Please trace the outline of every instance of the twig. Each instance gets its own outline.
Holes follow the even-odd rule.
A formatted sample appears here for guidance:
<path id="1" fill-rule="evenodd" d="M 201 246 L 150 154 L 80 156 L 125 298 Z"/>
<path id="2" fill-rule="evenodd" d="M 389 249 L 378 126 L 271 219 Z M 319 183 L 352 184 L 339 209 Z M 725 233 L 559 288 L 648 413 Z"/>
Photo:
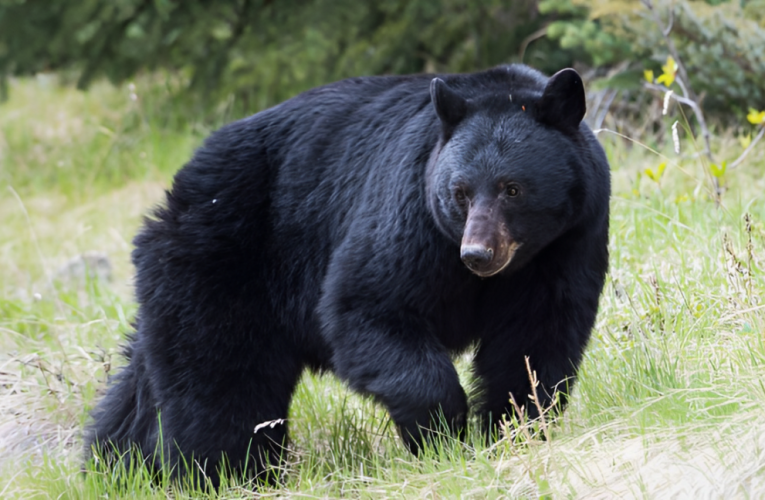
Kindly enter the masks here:
<path id="1" fill-rule="evenodd" d="M 678 51 L 670 35 L 673 26 L 674 16 L 670 13 L 670 22 L 668 26 L 664 27 L 660 15 L 655 9 L 652 0 L 640 0 L 651 13 L 654 21 L 659 28 L 664 38 L 670 53 L 674 59 L 678 67 L 678 71 L 683 82 L 687 84 L 687 87 L 681 85 L 686 98 L 687 97 L 697 102 L 698 98 L 690 87 L 688 75 Z"/>
<path id="2" fill-rule="evenodd" d="M 714 159 L 711 150 L 710 139 L 710 135 L 705 122 L 701 108 L 696 101 L 690 98 L 681 96 L 673 92 L 672 91 L 670 98 L 680 103 L 691 107 L 702 129 L 702 133 L 704 136 L 706 148 L 704 152 L 713 163 Z M 652 90 L 656 90 L 665 93 L 665 94 L 671 90 L 668 87 L 651 83 L 644 82 L 644 87 Z M 682 89 L 685 89 L 680 80 L 675 80 L 680 84 Z M 688 94 L 687 90 L 683 90 L 684 95 Z"/>
<path id="3" fill-rule="evenodd" d="M 760 130 L 756 137 L 752 140 L 748 147 L 744 150 L 738 158 L 727 167 L 730 169 L 734 169 L 743 162 L 745 158 L 751 151 L 759 140 L 765 135 L 765 125 L 760 127 Z"/>
<path id="4" fill-rule="evenodd" d="M 664 29 L 662 31 L 664 37 L 669 37 L 674 25 L 674 9 L 670 8 L 668 12 L 669 12 L 669 19 L 667 27 Z"/>
<path id="5" fill-rule="evenodd" d="M 670 36 L 674 23 L 674 16 L 673 9 L 670 8 L 670 17 L 668 25 L 665 27 L 658 12 L 654 7 L 652 0 L 641 0 L 644 6 L 651 12 L 654 21 L 662 34 L 668 49 L 677 66 L 679 76 L 676 80 L 684 95 L 685 101 L 680 101 L 673 93 L 673 97 L 692 108 L 699 124 L 705 145 L 705 152 L 710 162 L 715 163 L 711 147 L 711 135 L 707 126 L 704 115 L 698 103 L 698 97 L 690 86 L 690 81 L 688 74 L 673 40 Z M 714 177 L 713 181 L 716 197 L 719 203 L 721 193 L 721 189 L 718 178 Z"/>
<path id="6" fill-rule="evenodd" d="M 544 26 L 544 27 L 536 31 L 528 36 L 522 41 L 521 46 L 519 51 L 520 61 L 523 62 L 525 55 L 525 53 L 530 43 L 534 41 L 547 35 L 548 26 Z"/>
<path id="7" fill-rule="evenodd" d="M 519 405 L 518 404 L 513 394 L 509 393 L 511 403 L 512 403 L 517 415 L 518 421 L 518 429 L 524 434 L 527 443 L 530 443 L 532 439 L 528 426 L 526 422 L 526 415 L 525 408 Z M 508 437 L 512 437 L 510 432 L 505 431 Z"/>
<path id="8" fill-rule="evenodd" d="M 539 382 L 536 376 L 536 372 L 531 370 L 529 356 L 525 356 L 525 362 L 531 385 L 532 397 L 539 414 L 540 425 L 547 442 L 550 443 L 549 431 L 545 417 L 545 412 L 542 407 L 538 397 L 537 388 Z"/>
<path id="9" fill-rule="evenodd" d="M 607 115 L 611 105 L 618 94 L 619 90 L 615 89 L 607 96 L 606 103 L 602 106 L 602 110 L 598 110 L 599 112 L 596 117 L 595 122 L 593 128 L 597 129 L 601 128 L 606 116 Z"/>
<path id="10" fill-rule="evenodd" d="M 602 128 L 598 129 L 593 129 L 593 133 L 597 136 L 602 132 L 606 132 L 617 136 L 633 143 L 644 148 L 659 157 L 665 160 L 669 161 L 673 161 L 672 159 L 652 148 L 646 144 L 639 141 L 629 136 L 613 130 L 606 128 Z"/>
<path id="11" fill-rule="evenodd" d="M 728 166 L 729 169 L 733 169 L 740 165 L 758 142 L 765 136 L 765 126 L 763 126 L 755 137 L 748 146 L 735 161 Z M 670 98 L 682 104 L 684 104 L 692 108 L 695 114 L 701 113 L 700 108 L 696 102 L 685 97 L 680 96 L 675 93 L 670 93 Z M 666 94 L 670 89 L 664 86 L 646 82 L 644 82 L 643 86 L 648 89 L 662 92 Z"/>

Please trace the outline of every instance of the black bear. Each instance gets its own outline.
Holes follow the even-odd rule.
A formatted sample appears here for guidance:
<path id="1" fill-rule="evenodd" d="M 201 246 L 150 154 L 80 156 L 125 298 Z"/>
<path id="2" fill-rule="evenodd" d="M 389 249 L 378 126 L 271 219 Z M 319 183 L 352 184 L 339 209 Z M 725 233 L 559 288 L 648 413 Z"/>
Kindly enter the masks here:
<path id="1" fill-rule="evenodd" d="M 221 463 L 252 476 L 267 475 L 282 455 L 291 396 L 304 368 L 333 371 L 355 391 L 372 396 L 387 408 L 405 443 L 415 454 L 441 423 L 458 435 L 467 423 L 468 402 L 450 357 L 474 345 L 474 371 L 479 385 L 474 412 L 489 434 L 511 409 L 510 394 L 535 418 L 524 357 L 538 374 L 541 405 L 551 405 L 557 391 L 570 387 L 593 327 L 606 272 L 610 184 L 608 162 L 594 135 L 584 123 L 585 97 L 582 79 L 570 68 L 549 78 L 525 66 L 511 65 L 473 74 L 427 75 L 352 78 L 314 89 L 215 132 L 176 175 L 163 207 L 156 209 L 135 239 L 137 326 L 127 349 L 128 364 L 117 376 L 95 410 L 86 447 L 105 457 L 137 451 L 153 466 L 198 467 L 216 483 Z"/>

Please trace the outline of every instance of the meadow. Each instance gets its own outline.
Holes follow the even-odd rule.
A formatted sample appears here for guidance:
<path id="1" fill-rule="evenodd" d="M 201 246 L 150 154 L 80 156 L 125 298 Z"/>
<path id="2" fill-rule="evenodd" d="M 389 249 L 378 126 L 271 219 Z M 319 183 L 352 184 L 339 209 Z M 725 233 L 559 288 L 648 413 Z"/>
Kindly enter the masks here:
<path id="1" fill-rule="evenodd" d="M 724 173 L 720 199 L 714 195 L 709 169 L 691 134 L 680 132 L 681 156 L 655 137 L 636 138 L 642 145 L 603 130 L 599 135 L 612 166 L 610 269 L 596 325 L 568 411 L 558 420 L 522 424 L 494 446 L 450 441 L 416 459 L 404 449 L 383 408 L 354 394 L 331 376 L 304 375 L 292 404 L 290 453 L 279 487 L 260 487 L 235 479 L 215 493 L 163 481 L 154 486 L 143 473 L 128 477 L 95 470 L 82 471 L 83 453 L 80 434 L 108 377 L 124 363 L 119 348 L 136 310 L 131 290 L 130 242 L 148 209 L 160 202 L 174 175 L 213 127 L 208 120 L 195 120 L 180 102 L 166 99 L 174 83 L 147 77 L 117 88 L 101 82 L 82 93 L 49 76 L 11 81 L 10 101 L 0 104 L 0 498 L 246 498 L 251 497 L 482 498 L 765 498 L 765 304 L 761 299 L 765 286 L 765 149 L 761 144 L 738 168 Z M 86 252 L 101 252 L 111 263 L 110 279 L 67 275 L 67 263 Z M 720 159 L 734 159 L 743 149 L 731 131 L 719 130 L 712 144 Z M 467 356 L 456 361 L 466 385 L 471 383 Z M 217 109 L 217 124 L 231 119 L 231 102 Z M 667 164 L 662 176 L 651 175 L 663 161 Z"/>

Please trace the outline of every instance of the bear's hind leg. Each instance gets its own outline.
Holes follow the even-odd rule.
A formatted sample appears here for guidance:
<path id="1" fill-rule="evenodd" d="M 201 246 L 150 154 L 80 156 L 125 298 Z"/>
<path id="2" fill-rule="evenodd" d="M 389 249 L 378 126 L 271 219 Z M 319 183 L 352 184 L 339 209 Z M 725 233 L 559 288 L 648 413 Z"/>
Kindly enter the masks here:
<path id="1" fill-rule="evenodd" d="M 276 354 L 272 348 L 252 354 L 251 366 L 226 368 L 219 364 L 216 374 L 202 368 L 194 373 L 186 371 L 183 383 L 167 384 L 171 393 L 161 404 L 160 419 L 165 460 L 177 476 L 190 475 L 195 478 L 210 478 L 214 486 L 218 486 L 221 474 L 243 475 L 249 478 L 255 477 L 271 482 L 284 455 L 287 438 L 287 418 L 290 399 L 302 370 L 299 360 L 283 353 Z"/>
<path id="2" fill-rule="evenodd" d="M 151 410 L 155 405 L 147 380 L 144 375 L 144 364 L 140 354 L 127 353 L 131 362 L 113 380 L 108 392 L 98 404 L 93 412 L 94 419 L 85 432 L 85 452 L 86 460 L 95 457 L 95 466 L 113 468 L 121 463 L 128 471 L 141 463 L 145 463 L 153 473 L 153 464 L 146 460 L 147 452 L 151 452 L 156 444 L 157 430 L 156 413 Z"/>

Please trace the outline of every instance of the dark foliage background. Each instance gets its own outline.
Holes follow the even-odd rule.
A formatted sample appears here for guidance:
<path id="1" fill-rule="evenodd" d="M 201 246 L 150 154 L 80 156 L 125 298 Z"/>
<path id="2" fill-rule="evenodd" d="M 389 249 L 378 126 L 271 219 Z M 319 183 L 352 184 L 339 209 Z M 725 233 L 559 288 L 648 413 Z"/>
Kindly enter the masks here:
<path id="1" fill-rule="evenodd" d="M 185 73 L 191 91 L 216 98 L 233 91 L 259 108 L 283 100 L 305 89 L 347 76 L 428 71 L 468 71 L 520 58 L 519 50 L 525 39 L 548 21 L 533 0 L 510 2 L 495 0 L 385 0 L 373 2 L 353 0 L 237 0 L 233 1 L 103 0 L 47 0 L 5 1 L 0 2 L 0 72 L 21 75 L 51 70 L 74 69 L 79 71 L 78 85 L 84 88 L 101 74 L 118 83 L 143 70 L 168 69 Z M 571 51 L 557 49 L 557 42 L 545 38 L 532 45 L 525 59 L 548 72 L 572 63 Z"/>
<path id="2" fill-rule="evenodd" d="M 56 71 L 73 75 L 81 89 L 103 75 L 117 84 L 139 73 L 163 70 L 181 77 L 183 93 L 209 105 L 235 95 L 238 107 L 249 112 L 277 103 L 303 90 L 348 76 L 433 71 L 472 71 L 501 63 L 522 61 L 548 73 L 573 65 L 602 78 L 598 88 L 637 89 L 643 68 L 658 69 L 667 54 L 661 33 L 639 0 L 239 0 L 223 1 L 201 0 L 0 0 L 0 90 L 7 93 L 7 76 Z M 765 0 L 701 1 L 654 2 L 668 23 L 672 12 L 672 34 L 686 63 L 693 87 L 701 94 L 707 108 L 719 113 L 765 107 Z"/>

